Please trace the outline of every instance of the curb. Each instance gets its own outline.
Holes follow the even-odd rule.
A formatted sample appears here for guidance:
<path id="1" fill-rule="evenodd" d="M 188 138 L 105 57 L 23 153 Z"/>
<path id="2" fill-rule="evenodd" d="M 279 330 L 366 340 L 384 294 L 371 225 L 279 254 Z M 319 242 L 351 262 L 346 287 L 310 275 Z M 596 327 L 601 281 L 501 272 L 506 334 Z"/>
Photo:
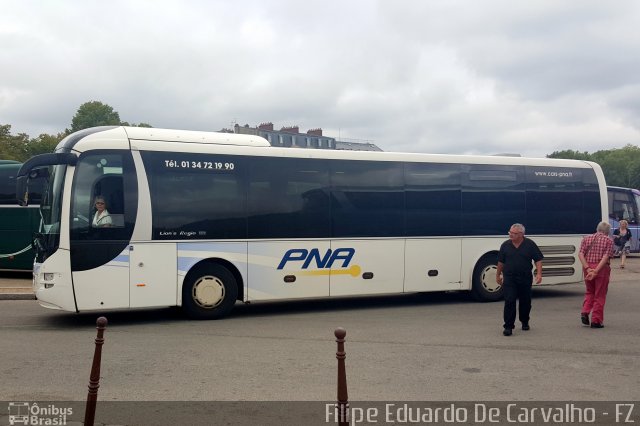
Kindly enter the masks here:
<path id="1" fill-rule="evenodd" d="M 31 293 L 0 293 L 0 300 L 36 300 L 35 294 Z"/>

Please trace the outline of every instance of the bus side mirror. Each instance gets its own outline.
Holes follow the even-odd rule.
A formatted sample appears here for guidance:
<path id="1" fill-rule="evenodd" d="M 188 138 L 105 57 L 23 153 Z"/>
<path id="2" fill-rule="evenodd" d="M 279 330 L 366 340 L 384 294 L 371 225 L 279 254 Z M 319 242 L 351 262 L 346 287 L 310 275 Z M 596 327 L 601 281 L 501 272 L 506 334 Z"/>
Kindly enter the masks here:
<path id="1" fill-rule="evenodd" d="M 29 179 L 33 179 L 39 177 L 49 177 L 48 166 L 63 164 L 74 166 L 77 161 L 77 155 L 70 153 L 48 153 L 34 156 L 25 162 L 21 167 L 16 177 L 16 197 L 20 206 L 27 206 L 29 201 L 28 198 L 28 183 Z"/>
<path id="2" fill-rule="evenodd" d="M 31 179 L 44 178 L 48 178 L 49 176 L 49 169 L 47 168 L 38 168 L 40 169 L 35 169 L 30 171 L 28 175 L 30 180 Z"/>
<path id="3" fill-rule="evenodd" d="M 21 206 L 28 206 L 28 184 L 27 186 L 28 176 L 19 176 L 16 180 L 16 192 L 18 204 Z"/>
<path id="4" fill-rule="evenodd" d="M 30 180 L 41 178 L 49 178 L 49 168 L 39 168 L 28 171 L 30 172 L 26 175 L 18 176 L 16 180 L 16 192 L 18 199 L 18 204 L 21 206 L 29 206 L 29 189 L 28 184 Z"/>

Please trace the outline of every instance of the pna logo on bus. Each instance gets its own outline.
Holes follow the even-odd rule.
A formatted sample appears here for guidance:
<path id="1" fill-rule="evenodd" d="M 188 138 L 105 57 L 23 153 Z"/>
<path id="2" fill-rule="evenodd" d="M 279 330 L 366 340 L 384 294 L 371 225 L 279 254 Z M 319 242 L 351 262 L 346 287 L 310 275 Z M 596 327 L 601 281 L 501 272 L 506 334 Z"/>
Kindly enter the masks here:
<path id="1" fill-rule="evenodd" d="M 350 262 L 355 254 L 355 248 L 338 248 L 334 250 L 328 249 L 322 256 L 318 248 L 309 249 L 289 249 L 283 256 L 277 268 L 278 270 L 282 270 L 290 262 L 302 262 L 301 269 L 300 275 L 326 275 L 347 274 L 355 277 L 360 274 L 361 270 L 360 265 L 353 265 L 349 267 Z M 309 269 L 313 261 L 317 269 Z M 332 269 L 335 265 L 336 269 Z"/>

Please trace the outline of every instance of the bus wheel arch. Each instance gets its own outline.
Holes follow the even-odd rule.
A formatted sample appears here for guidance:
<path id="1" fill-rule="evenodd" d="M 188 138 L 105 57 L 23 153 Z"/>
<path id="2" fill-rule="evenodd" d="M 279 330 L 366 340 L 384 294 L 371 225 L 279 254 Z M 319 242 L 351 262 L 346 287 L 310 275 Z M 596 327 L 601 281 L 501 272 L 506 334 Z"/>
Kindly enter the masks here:
<path id="1" fill-rule="evenodd" d="M 475 300 L 485 302 L 497 301 L 503 299 L 503 286 L 496 283 L 497 261 L 498 251 L 485 253 L 477 262 L 473 271 L 471 293 Z"/>
<path id="2" fill-rule="evenodd" d="M 216 319 L 226 316 L 234 307 L 236 300 L 242 296 L 242 281 L 239 272 L 231 263 L 216 259 L 209 259 L 200 262 L 190 269 L 184 279 L 182 287 L 182 309 L 191 319 Z"/>

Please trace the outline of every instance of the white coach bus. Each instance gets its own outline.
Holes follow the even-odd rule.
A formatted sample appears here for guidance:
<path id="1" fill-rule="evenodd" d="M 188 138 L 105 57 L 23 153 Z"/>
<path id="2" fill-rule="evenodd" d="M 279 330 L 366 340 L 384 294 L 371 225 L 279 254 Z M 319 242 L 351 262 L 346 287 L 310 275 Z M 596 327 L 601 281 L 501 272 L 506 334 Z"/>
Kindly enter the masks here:
<path id="1" fill-rule="evenodd" d="M 481 301 L 501 299 L 502 290 L 495 280 L 497 251 L 512 223 L 520 222 L 544 252 L 543 285 L 580 281 L 581 270 L 577 255 L 581 236 L 594 231 L 598 222 L 607 219 L 607 190 L 602 172 L 598 164 L 571 160 L 486 156 L 464 156 L 278 148 L 258 136 L 128 127 L 99 127 L 76 132 L 60 142 L 54 153 L 32 157 L 19 171 L 17 194 L 27 194 L 29 179 L 47 176 L 50 183 L 41 203 L 42 225 L 34 243 L 37 253 L 34 266 L 34 290 L 41 306 L 75 312 L 147 307 L 180 306 L 193 318 L 212 319 L 227 315 L 237 302 L 436 291 L 469 290 Z M 94 226 L 94 199 L 103 197 L 110 217 L 109 226 Z"/>

